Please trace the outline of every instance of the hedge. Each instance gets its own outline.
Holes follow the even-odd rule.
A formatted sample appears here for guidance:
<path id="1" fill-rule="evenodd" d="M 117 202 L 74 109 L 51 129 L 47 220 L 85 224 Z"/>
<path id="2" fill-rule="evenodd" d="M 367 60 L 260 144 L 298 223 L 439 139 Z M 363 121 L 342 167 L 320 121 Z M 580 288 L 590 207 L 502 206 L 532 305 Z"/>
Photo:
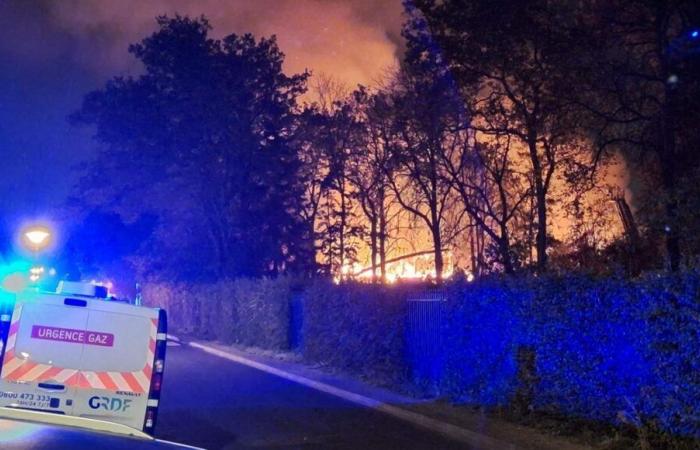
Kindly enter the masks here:
<path id="1" fill-rule="evenodd" d="M 497 279 L 452 289 L 450 307 L 444 327 L 446 362 L 445 375 L 441 381 L 442 391 L 454 401 L 479 405 L 506 405 L 513 401 L 519 388 L 517 353 L 519 348 L 531 348 L 535 353 L 534 408 L 611 422 L 654 423 L 663 429 L 684 435 L 700 436 L 700 277 L 695 272 L 678 276 L 652 275 L 639 280 L 607 279 L 597 280 L 585 277 Z"/>
<path id="2" fill-rule="evenodd" d="M 700 275 L 694 272 L 678 275 L 652 274 L 637 280 L 610 278 L 596 279 L 583 276 L 492 278 L 469 284 L 459 283 L 443 288 L 447 300 L 440 329 L 441 366 L 436 384 L 439 394 L 455 402 L 484 406 L 511 405 L 524 387 L 518 354 L 523 348 L 534 355 L 534 377 L 527 391 L 532 408 L 611 422 L 654 423 L 663 429 L 700 438 Z M 205 338 L 263 348 L 289 350 L 291 334 L 301 334 L 299 351 L 307 361 L 326 365 L 381 385 L 424 393 L 425 381 L 414 376 L 417 363 L 410 351 L 415 334 L 407 329 L 408 309 L 406 298 L 419 288 L 404 286 L 336 285 L 322 281 L 310 282 L 295 290 L 288 279 L 226 281 L 207 286 L 148 286 L 143 295 L 154 304 L 167 307 L 173 328 Z M 292 321 L 290 303 L 301 311 L 301 321 Z"/>
<path id="3" fill-rule="evenodd" d="M 378 384 L 403 388 L 410 382 L 409 369 L 406 363 L 405 326 L 407 289 L 356 284 L 337 285 L 319 280 L 308 286 L 303 295 L 303 355 L 306 360 L 327 365 Z"/>
<path id="4" fill-rule="evenodd" d="M 289 348 L 288 334 L 289 320 L 289 299 L 291 288 L 291 281 L 285 278 L 275 280 L 263 279 L 259 280 L 243 279 L 227 280 L 212 284 L 197 284 L 191 285 L 160 283 L 144 285 L 143 295 L 149 305 L 165 308 L 168 314 L 171 333 L 182 333 L 196 336 L 203 339 L 214 339 L 229 344 L 237 344 L 276 350 L 285 350 Z"/>

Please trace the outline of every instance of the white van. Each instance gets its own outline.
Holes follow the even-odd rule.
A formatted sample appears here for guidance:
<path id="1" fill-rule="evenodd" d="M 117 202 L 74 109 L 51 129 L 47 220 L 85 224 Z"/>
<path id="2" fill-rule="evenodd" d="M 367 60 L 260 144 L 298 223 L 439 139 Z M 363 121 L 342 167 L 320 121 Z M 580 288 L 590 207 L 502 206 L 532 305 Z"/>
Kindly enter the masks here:
<path id="1" fill-rule="evenodd" d="M 103 298 L 107 293 L 90 284 L 61 282 L 56 293 L 29 292 L 18 294 L 13 304 L 0 316 L 0 341 L 5 344 L 0 349 L 0 407 L 14 407 L 109 421 L 126 425 L 152 435 L 155 427 L 165 359 L 167 322 L 165 310 L 136 306 Z"/>

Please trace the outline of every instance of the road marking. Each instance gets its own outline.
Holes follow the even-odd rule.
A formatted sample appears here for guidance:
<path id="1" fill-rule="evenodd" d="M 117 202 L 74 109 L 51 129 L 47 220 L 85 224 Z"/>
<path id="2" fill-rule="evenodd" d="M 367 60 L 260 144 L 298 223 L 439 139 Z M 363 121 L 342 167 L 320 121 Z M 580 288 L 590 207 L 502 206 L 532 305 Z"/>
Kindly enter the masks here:
<path id="1" fill-rule="evenodd" d="M 432 431 L 483 450 L 517 450 L 518 448 L 515 444 L 509 443 L 451 424 L 418 413 L 394 406 L 366 396 L 348 391 L 337 387 L 288 372 L 272 366 L 202 344 L 190 341 L 189 345 L 210 354 L 271 374 L 324 393 L 332 395 L 352 403 L 376 410 L 419 427 Z"/>

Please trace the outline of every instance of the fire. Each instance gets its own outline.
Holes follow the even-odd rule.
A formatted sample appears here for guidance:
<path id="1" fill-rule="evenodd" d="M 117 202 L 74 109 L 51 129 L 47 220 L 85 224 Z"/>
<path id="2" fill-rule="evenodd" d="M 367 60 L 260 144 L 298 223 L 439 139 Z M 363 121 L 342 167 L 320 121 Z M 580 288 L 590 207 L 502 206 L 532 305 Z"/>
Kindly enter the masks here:
<path id="1" fill-rule="evenodd" d="M 386 263 L 386 282 L 392 284 L 402 280 L 406 281 L 435 280 L 437 277 L 432 255 L 422 255 L 403 259 L 393 258 L 393 261 Z M 341 269 L 341 274 L 335 277 L 334 280 L 337 284 L 342 280 L 354 280 L 364 282 L 371 282 L 373 278 L 371 267 L 365 267 L 359 263 L 345 264 Z M 445 267 L 443 268 L 442 279 L 449 279 L 456 273 L 453 265 L 451 252 L 447 251 L 444 255 L 445 263 Z M 466 277 L 470 282 L 473 278 L 473 275 L 469 272 Z M 376 278 L 379 279 L 381 270 L 377 267 L 376 274 Z"/>

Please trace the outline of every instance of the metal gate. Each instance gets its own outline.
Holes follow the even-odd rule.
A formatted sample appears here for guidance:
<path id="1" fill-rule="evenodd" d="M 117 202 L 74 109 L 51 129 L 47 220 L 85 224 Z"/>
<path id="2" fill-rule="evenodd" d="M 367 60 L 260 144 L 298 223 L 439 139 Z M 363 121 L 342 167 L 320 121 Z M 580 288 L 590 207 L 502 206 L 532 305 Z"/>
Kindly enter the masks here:
<path id="1" fill-rule="evenodd" d="M 420 386 L 424 386 L 429 394 L 437 395 L 439 382 L 443 373 L 445 359 L 443 341 L 443 322 L 445 313 L 446 297 L 442 291 L 434 290 L 407 298 L 408 313 L 407 318 L 407 349 L 414 380 Z"/>

